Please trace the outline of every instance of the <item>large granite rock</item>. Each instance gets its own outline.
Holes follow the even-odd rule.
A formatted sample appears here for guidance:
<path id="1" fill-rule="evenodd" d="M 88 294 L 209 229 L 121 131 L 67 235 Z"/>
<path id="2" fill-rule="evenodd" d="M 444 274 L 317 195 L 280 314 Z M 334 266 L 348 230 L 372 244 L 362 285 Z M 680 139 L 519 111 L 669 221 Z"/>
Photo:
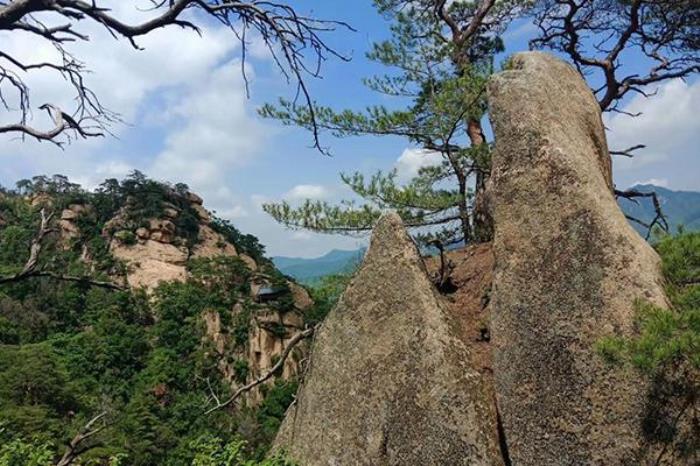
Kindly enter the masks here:
<path id="1" fill-rule="evenodd" d="M 611 164 L 598 104 L 582 78 L 572 67 L 549 55 L 536 52 L 515 54 L 511 69 L 493 77 L 488 88 L 491 117 L 496 137 L 491 192 L 495 225 L 495 270 L 492 323 L 496 393 L 512 465 L 642 465 L 659 456 L 643 433 L 646 387 L 638 375 L 607 366 L 595 352 L 594 345 L 602 335 L 633 333 L 634 301 L 641 298 L 664 306 L 665 300 L 657 255 L 628 224 L 614 200 L 611 179 Z"/>
<path id="2" fill-rule="evenodd" d="M 494 404 L 479 374 L 470 367 L 468 349 L 458 337 L 457 323 L 434 292 L 416 248 L 396 214 L 388 214 L 381 218 L 373 234 L 370 247 L 360 270 L 316 335 L 307 373 L 296 402 L 288 411 L 275 444 L 277 449 L 282 448 L 304 466 L 324 465 L 503 465 L 498 445 Z"/>

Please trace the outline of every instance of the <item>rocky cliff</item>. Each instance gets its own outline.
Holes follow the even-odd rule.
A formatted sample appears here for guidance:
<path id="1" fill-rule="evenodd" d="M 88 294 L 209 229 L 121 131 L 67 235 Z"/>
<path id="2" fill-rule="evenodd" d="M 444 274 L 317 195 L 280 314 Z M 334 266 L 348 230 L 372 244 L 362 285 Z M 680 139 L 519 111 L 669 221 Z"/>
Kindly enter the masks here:
<path id="1" fill-rule="evenodd" d="M 405 231 L 399 217 L 388 213 L 377 224 L 364 262 L 338 304 L 324 322 L 316 335 L 308 371 L 295 403 L 286 417 L 276 441 L 278 447 L 287 451 L 303 465 L 406 465 L 410 464 L 495 465 L 503 464 L 496 431 L 496 412 L 484 379 L 471 365 L 470 349 L 462 341 L 460 325 L 443 300 L 434 290 L 416 247 Z"/>
<path id="2" fill-rule="evenodd" d="M 491 186 L 495 235 L 493 247 L 496 263 L 493 287 L 492 326 L 495 388 L 511 459 L 516 465 L 652 464 L 659 454 L 648 445 L 642 425 L 647 387 L 622 369 L 606 366 L 593 347 L 602 334 L 631 335 L 634 331 L 634 300 L 643 299 L 662 306 L 666 304 L 658 256 L 629 225 L 613 197 L 610 161 L 600 112 L 593 95 L 579 74 L 569 65 L 547 54 L 531 52 L 514 55 L 510 69 L 492 78 L 488 90 L 491 116 L 496 139 Z"/>
<path id="3" fill-rule="evenodd" d="M 289 338 L 305 325 L 304 314 L 313 304 L 308 292 L 301 286 L 283 277 L 266 258 L 262 258 L 259 263 L 245 252 L 237 250 L 236 244 L 212 223 L 212 216 L 203 206 L 203 199 L 190 191 L 180 193 L 162 184 L 161 195 L 150 201 L 153 206 L 144 214 L 144 200 L 138 195 L 127 196 L 111 217 L 105 221 L 99 232 L 101 238 L 108 246 L 108 254 L 117 264 L 110 269 L 114 283 L 125 283 L 132 288 L 142 288 L 151 293 L 162 283 L 187 281 L 193 279 L 192 266 L 203 260 L 214 266 L 220 261 L 238 261 L 240 273 L 227 284 L 215 276 L 205 278 L 217 287 L 235 287 L 247 290 L 224 317 L 218 312 L 206 312 L 202 317 L 213 352 L 219 361 L 219 368 L 233 388 L 251 381 L 268 372 L 280 356 Z M 94 268 L 96 262 L 87 246 L 91 238 L 86 225 L 98 225 L 96 207 L 87 199 L 66 204 L 57 221 L 60 245 L 65 250 L 82 248 L 81 261 Z M 285 362 L 282 372 L 268 383 L 273 384 L 275 379 L 290 380 L 296 377 L 308 348 L 300 344 Z M 247 399 L 254 405 L 263 399 L 264 387 L 256 387 L 247 394 Z M 52 196 L 33 195 L 33 204 L 55 206 Z"/>

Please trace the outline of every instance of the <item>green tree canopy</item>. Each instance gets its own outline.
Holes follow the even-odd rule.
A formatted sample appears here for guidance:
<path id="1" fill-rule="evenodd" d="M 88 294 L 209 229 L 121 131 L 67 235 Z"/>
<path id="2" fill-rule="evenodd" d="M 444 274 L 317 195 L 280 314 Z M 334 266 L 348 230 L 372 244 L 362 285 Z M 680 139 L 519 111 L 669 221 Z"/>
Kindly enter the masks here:
<path id="1" fill-rule="evenodd" d="M 339 137 L 358 135 L 384 135 L 401 136 L 427 153 L 438 153 L 442 163 L 421 170 L 407 185 L 398 184 L 395 172 L 376 173 L 367 181 L 362 173 L 344 174 L 341 179 L 366 203 L 343 202 L 339 205 L 308 201 L 296 209 L 286 203 L 265 205 L 265 210 L 283 224 L 323 232 L 353 233 L 369 229 L 382 210 L 395 209 L 409 226 L 419 230 L 418 235 L 424 240 L 440 239 L 449 243 L 488 239 L 491 230 L 478 201 L 490 169 L 489 148 L 481 127 L 481 121 L 486 111 L 485 82 L 493 71 L 495 54 L 504 50 L 500 35 L 513 17 L 527 5 L 526 1 L 477 1 L 449 2 L 437 0 L 406 1 L 392 0 L 375 0 L 376 10 L 392 20 L 390 39 L 373 45 L 368 58 L 387 67 L 387 74 L 366 79 L 364 84 L 376 93 L 393 97 L 406 104 L 402 110 L 375 105 L 359 112 L 351 110 L 336 111 L 328 107 L 316 106 L 314 112 L 282 99 L 278 106 L 266 105 L 261 111 L 262 115 L 313 130 L 315 125 Z"/>

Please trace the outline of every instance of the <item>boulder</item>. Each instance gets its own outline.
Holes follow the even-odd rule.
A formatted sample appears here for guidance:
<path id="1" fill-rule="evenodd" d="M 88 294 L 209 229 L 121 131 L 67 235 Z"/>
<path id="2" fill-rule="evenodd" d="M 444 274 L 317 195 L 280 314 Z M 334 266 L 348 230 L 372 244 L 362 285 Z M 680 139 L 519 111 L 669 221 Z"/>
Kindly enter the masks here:
<path id="1" fill-rule="evenodd" d="M 64 209 L 61 214 L 60 220 L 70 221 L 73 221 L 77 219 L 79 215 L 79 213 L 71 209 Z"/>
<path id="2" fill-rule="evenodd" d="M 503 465 L 498 445 L 495 406 L 480 375 L 470 367 L 468 349 L 458 336 L 457 323 L 433 288 L 416 247 L 406 232 L 398 215 L 391 213 L 382 217 L 375 228 L 369 249 L 362 266 L 334 309 L 317 332 L 307 372 L 296 401 L 287 413 L 275 442 L 275 449 L 285 449 L 295 461 L 305 465 Z"/>
<path id="3" fill-rule="evenodd" d="M 198 216 L 201 222 L 207 224 L 211 222 L 211 217 L 208 211 L 200 204 L 193 203 L 191 206 Z"/>
<path id="4" fill-rule="evenodd" d="M 163 209 L 163 216 L 169 219 L 175 219 L 177 218 L 179 214 L 178 210 L 177 210 L 173 208 L 167 207 Z"/>
<path id="5" fill-rule="evenodd" d="M 161 231 L 166 233 L 173 234 L 176 232 L 176 227 L 174 223 L 170 220 L 166 219 L 151 219 L 149 222 L 151 231 Z"/>
<path id="6" fill-rule="evenodd" d="M 641 377 L 605 364 L 595 350 L 595 343 L 607 334 L 629 335 L 634 331 L 635 299 L 644 299 L 659 305 L 666 305 L 657 255 L 630 226 L 615 201 L 611 177 L 611 165 L 599 105 L 578 71 L 553 56 L 533 51 L 514 55 L 510 69 L 493 77 L 488 86 L 490 113 L 496 141 L 490 190 L 493 201 L 495 270 L 492 299 L 492 334 L 496 396 L 512 465 L 647 465 L 660 454 L 648 445 L 642 428 L 647 387 Z"/>
<path id="7" fill-rule="evenodd" d="M 202 205 L 203 204 L 203 200 L 200 196 L 195 193 L 191 192 L 187 192 L 185 196 L 188 202 L 192 204 L 198 205 Z"/>
<path id="8" fill-rule="evenodd" d="M 233 256 L 238 256 L 235 246 L 228 242 L 227 242 L 223 236 L 216 232 L 209 225 L 200 225 L 198 237 L 198 243 L 193 247 L 192 254 L 192 258 L 212 258 L 220 255 Z"/>
<path id="9" fill-rule="evenodd" d="M 286 281 L 290 289 L 295 307 L 300 310 L 303 311 L 310 309 L 313 306 L 314 302 L 306 289 L 298 284 L 291 281 Z"/>
<path id="10" fill-rule="evenodd" d="M 149 240 L 131 245 L 125 245 L 115 239 L 110 243 L 110 250 L 114 257 L 124 262 L 128 267 L 127 278 L 128 284 L 132 287 L 145 287 L 150 290 L 155 288 L 161 281 L 185 281 L 187 277 L 186 263 L 188 258 L 188 249 L 183 247 L 179 248 L 174 245 Z"/>
<path id="11" fill-rule="evenodd" d="M 150 232 L 147 228 L 141 227 L 136 229 L 135 233 L 138 238 L 142 240 L 147 240 L 150 236 Z"/>

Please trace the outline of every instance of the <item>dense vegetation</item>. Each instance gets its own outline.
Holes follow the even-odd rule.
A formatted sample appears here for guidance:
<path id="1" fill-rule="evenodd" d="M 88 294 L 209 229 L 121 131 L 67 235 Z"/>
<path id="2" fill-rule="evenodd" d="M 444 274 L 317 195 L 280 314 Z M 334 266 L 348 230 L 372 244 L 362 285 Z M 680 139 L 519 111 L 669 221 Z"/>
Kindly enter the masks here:
<path id="1" fill-rule="evenodd" d="M 686 233 L 682 231 L 676 236 L 663 236 L 655 246 L 662 259 L 662 268 L 667 281 L 666 292 L 671 306 L 667 309 L 642 301 L 636 302 L 638 334 L 630 339 L 612 335 L 598 341 L 598 351 L 609 363 L 629 366 L 651 381 L 649 397 L 644 423 L 645 432 L 652 439 L 666 443 L 675 442 L 680 452 L 690 458 L 700 449 L 700 427 L 695 406 L 700 395 L 700 232 Z M 679 422 L 683 417 L 691 417 L 694 421 L 688 431 L 678 430 Z"/>
<path id="2" fill-rule="evenodd" d="M 54 464 L 63 454 L 69 441 L 95 416 L 105 413 L 92 427 L 100 431 L 81 444 L 80 464 L 139 465 L 185 465 L 292 464 L 281 458 L 262 460 L 296 391 L 295 382 L 278 382 L 264 391 L 266 397 L 258 409 L 245 408 L 204 413 L 211 404 L 211 393 L 226 397 L 232 390 L 219 373 L 217 355 L 206 338 L 202 314 L 217 311 L 234 334 L 236 346 L 246 342 L 250 315 L 256 308 L 249 298 L 250 271 L 240 258 L 223 257 L 189 260 L 190 279 L 185 283 L 163 283 L 149 296 L 142 290 L 115 291 L 43 278 L 34 278 L 0 286 L 0 466 Z M 191 246 L 196 240 L 199 225 L 185 200 L 187 186 L 157 183 L 136 172 L 124 181 L 108 180 L 94 192 L 87 192 L 61 176 L 39 177 L 18 183 L 18 189 L 0 194 L 0 274 L 11 274 L 21 268 L 28 255 L 29 245 L 37 230 L 39 205 L 32 205 L 29 199 L 50 198 L 51 210 L 58 211 L 73 203 L 89 204 L 94 207 L 79 217 L 80 235 L 65 245 L 57 235 L 51 236 L 41 257 L 42 266 L 105 278 L 120 271 L 120 264 L 108 253 L 109 222 L 119 211 L 133 229 L 162 213 L 164 203 L 175 205 L 185 217 L 177 222 L 178 234 Z M 215 220 L 218 229 L 240 250 L 249 252 L 277 281 L 281 276 L 264 257 L 264 250 L 255 237 L 241 234 L 229 222 Z M 234 303 L 246 301 L 244 315 L 231 316 Z M 83 260 L 88 250 L 89 265 Z M 289 305 L 281 298 L 279 306 Z"/>

